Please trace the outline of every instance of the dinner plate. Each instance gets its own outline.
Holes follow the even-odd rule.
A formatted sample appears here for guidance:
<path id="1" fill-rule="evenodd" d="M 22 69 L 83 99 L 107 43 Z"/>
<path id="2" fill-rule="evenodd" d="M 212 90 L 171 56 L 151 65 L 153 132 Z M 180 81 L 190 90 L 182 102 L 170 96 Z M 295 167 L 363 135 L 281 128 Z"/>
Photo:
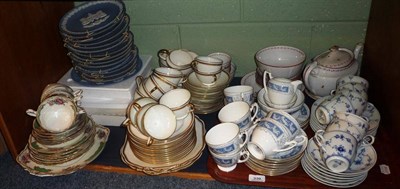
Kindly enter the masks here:
<path id="1" fill-rule="evenodd" d="M 94 143 L 90 149 L 81 156 L 77 158 L 67 162 L 60 164 L 52 165 L 50 166 L 38 164 L 31 160 L 30 156 L 30 152 L 27 146 L 21 152 L 17 157 L 16 160 L 23 168 L 31 174 L 37 176 L 45 177 L 46 176 L 54 176 L 65 175 L 70 174 L 84 167 L 95 159 L 103 150 L 108 139 L 109 133 L 109 129 L 100 125 L 96 125 L 96 134 L 95 138 Z"/>

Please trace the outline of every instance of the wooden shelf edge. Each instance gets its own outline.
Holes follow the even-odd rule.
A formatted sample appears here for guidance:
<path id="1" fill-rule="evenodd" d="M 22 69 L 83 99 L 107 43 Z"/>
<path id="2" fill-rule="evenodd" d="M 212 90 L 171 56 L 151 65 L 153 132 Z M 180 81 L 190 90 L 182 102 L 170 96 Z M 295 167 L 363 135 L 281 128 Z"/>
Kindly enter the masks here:
<path id="1" fill-rule="evenodd" d="M 119 167 L 103 165 L 95 164 L 89 164 L 84 168 L 85 170 L 101 172 L 107 172 L 125 174 L 133 174 L 135 175 L 150 176 L 146 174 L 132 169 L 131 168 Z M 175 172 L 166 174 L 158 175 L 161 176 L 172 176 L 182 178 L 191 179 L 210 180 L 216 180 L 210 176 L 210 175 L 206 173 L 202 173 L 184 172 L 178 171 L 180 172 Z"/>

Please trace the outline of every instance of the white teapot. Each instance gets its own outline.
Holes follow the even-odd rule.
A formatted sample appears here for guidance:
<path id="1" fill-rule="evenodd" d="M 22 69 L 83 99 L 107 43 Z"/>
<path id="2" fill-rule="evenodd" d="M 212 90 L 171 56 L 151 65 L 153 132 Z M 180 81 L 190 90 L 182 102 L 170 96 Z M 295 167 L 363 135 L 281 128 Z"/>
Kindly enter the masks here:
<path id="1" fill-rule="evenodd" d="M 307 65 L 304 70 L 303 75 L 303 81 L 306 87 L 311 94 L 311 95 L 319 97 L 330 95 L 330 92 L 336 88 L 336 82 L 338 78 L 348 75 L 356 75 L 358 71 L 360 63 L 357 60 L 358 57 L 363 48 L 363 43 L 358 43 L 355 48 L 353 52 L 345 48 L 341 48 L 337 46 L 333 46 L 327 51 L 315 57 L 312 62 Z"/>

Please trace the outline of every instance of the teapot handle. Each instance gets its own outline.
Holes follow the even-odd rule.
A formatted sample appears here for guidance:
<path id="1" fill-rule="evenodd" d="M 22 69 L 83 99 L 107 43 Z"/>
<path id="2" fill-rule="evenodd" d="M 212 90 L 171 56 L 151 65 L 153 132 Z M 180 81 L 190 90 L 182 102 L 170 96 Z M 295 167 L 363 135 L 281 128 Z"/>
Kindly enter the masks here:
<path id="1" fill-rule="evenodd" d="M 362 42 L 359 43 L 358 42 L 353 52 L 354 55 L 354 59 L 358 60 L 359 56 L 361 55 L 363 50 L 363 46 L 364 46 Z"/>
<path id="2" fill-rule="evenodd" d="M 306 88 L 310 89 L 309 79 L 308 79 L 310 74 L 313 69 L 317 67 L 317 62 L 313 62 L 309 64 L 310 65 L 306 67 L 303 75 L 303 81 L 306 87 Z"/>

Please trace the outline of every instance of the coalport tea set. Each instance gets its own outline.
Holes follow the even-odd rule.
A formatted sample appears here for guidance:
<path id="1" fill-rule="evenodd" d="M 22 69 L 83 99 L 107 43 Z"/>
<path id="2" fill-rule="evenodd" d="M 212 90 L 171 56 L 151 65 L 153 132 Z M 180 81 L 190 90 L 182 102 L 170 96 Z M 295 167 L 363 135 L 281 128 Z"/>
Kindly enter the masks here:
<path id="1" fill-rule="evenodd" d="M 206 55 L 200 55 L 188 49 L 161 49 L 157 52 L 159 65 L 147 75 L 135 75 L 142 65 L 137 46 L 133 44 L 133 35 L 129 30 L 129 20 L 122 1 L 97 1 L 83 4 L 68 12 L 60 22 L 60 30 L 73 65 L 72 79 L 90 86 L 108 85 L 132 78 L 136 85 L 132 92 L 132 100 L 126 105 L 126 119 L 120 124 L 126 128 L 125 142 L 119 151 L 122 161 L 132 169 L 151 175 L 157 175 L 179 171 L 190 166 L 200 158 L 206 146 L 219 171 L 234 172 L 238 163 L 243 163 L 251 170 L 261 175 L 276 176 L 288 173 L 301 166 L 310 177 L 325 185 L 343 188 L 357 186 L 365 180 L 369 171 L 378 160 L 373 145 L 380 121 L 379 111 L 368 100 L 368 81 L 359 76 L 359 56 L 363 45 L 358 43 L 353 51 L 335 46 L 313 58 L 309 64 L 305 65 L 306 55 L 301 49 L 288 46 L 272 46 L 261 49 L 255 53 L 256 70 L 245 75 L 241 80 L 241 85 L 229 86 L 237 68 L 228 53 L 216 52 Z M 46 86 L 41 95 L 40 104 L 36 110 L 29 109 L 25 112 L 34 118 L 33 129 L 25 149 L 17 156 L 17 162 L 30 173 L 37 176 L 54 176 L 70 174 L 86 166 L 100 154 L 105 146 L 109 135 L 109 129 L 95 122 L 80 104 L 86 94 L 60 83 L 54 83 Z M 208 114 L 217 112 L 218 122 L 207 131 L 204 123 L 197 114 Z M 89 29 L 80 29 L 81 16 L 97 17 L 94 23 L 83 20 Z M 304 130 L 310 126 L 315 133 L 310 139 Z M 315 100 L 309 109 L 304 93 Z"/>

